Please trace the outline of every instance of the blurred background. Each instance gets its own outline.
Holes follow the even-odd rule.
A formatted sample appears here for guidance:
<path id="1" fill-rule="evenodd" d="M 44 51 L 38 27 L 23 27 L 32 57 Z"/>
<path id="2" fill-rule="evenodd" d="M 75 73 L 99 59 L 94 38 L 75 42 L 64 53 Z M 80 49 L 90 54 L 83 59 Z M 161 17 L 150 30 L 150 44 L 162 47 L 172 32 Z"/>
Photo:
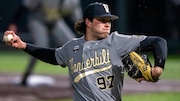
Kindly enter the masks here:
<path id="1" fill-rule="evenodd" d="M 167 39 L 168 43 L 169 50 L 169 54 L 171 53 L 176 54 L 180 53 L 180 41 L 179 43 L 180 35 L 180 1 L 178 0 L 157 0 L 159 1 L 153 0 L 102 0 L 80 0 L 81 2 L 82 9 L 85 9 L 84 8 L 88 3 L 96 1 L 104 1 L 109 3 L 112 13 L 117 15 L 121 18 L 118 21 L 114 22 L 113 30 L 117 30 L 121 33 L 132 34 L 137 34 L 154 35 L 161 36 Z M 17 9 L 20 4 L 21 0 L 1 0 L 0 3 L 0 33 L 1 39 L 3 33 L 8 27 L 12 19 L 13 15 Z M 30 38 L 29 35 L 27 28 L 27 17 L 28 13 L 24 15 L 18 23 L 18 29 L 19 33 L 22 33 L 22 36 L 25 41 L 29 41 L 32 42 L 31 36 Z M 5 47 L 1 42 L 0 47 L 1 49 Z M 73 30 L 73 25 L 72 23 L 68 23 L 71 27 Z"/>
<path id="2" fill-rule="evenodd" d="M 119 31 L 119 33 L 128 34 L 147 35 L 151 35 L 160 36 L 166 39 L 168 43 L 168 56 L 166 64 L 165 71 L 161 78 L 160 82 L 155 84 L 139 83 L 135 82 L 130 79 L 126 79 L 125 82 L 124 101 L 180 101 L 180 97 L 176 96 L 180 94 L 180 77 L 179 73 L 180 69 L 179 67 L 180 65 L 179 60 L 180 62 L 180 0 L 79 0 L 80 5 L 79 6 L 83 12 L 85 6 L 92 2 L 96 2 L 95 1 L 108 3 L 112 14 L 117 15 L 121 18 L 114 22 L 113 21 L 112 31 Z M 67 68 L 50 68 L 53 67 L 58 67 L 38 61 L 35 65 L 34 63 L 35 68 L 29 69 L 27 64 L 31 64 L 29 59 L 29 55 L 23 52 L 10 47 L 6 45 L 1 41 L 0 41 L 0 97 L 0 101 L 6 101 L 3 97 L 10 98 L 7 101 L 17 101 L 13 99 L 18 97 L 13 95 L 18 94 L 14 91 L 19 89 L 14 89 L 8 92 L 6 88 L 8 86 L 7 83 L 11 83 L 16 79 L 16 83 L 18 78 L 13 78 L 16 77 L 22 78 L 26 76 L 24 75 L 35 74 L 45 75 L 53 78 L 45 78 L 51 81 L 56 80 L 57 84 L 63 88 L 69 89 L 70 85 L 67 81 L 68 77 L 68 72 Z M 3 36 L 3 32 L 9 28 L 9 25 L 15 22 L 18 28 L 17 34 L 25 41 L 31 43 L 35 43 L 31 33 L 28 27 L 29 22 L 28 21 L 30 13 L 28 12 L 24 12 L 23 16 L 20 17 L 21 14 L 16 12 L 21 5 L 22 0 L 0 0 L 0 40 L 1 40 Z M 65 101 L 60 99 L 62 98 L 68 98 L 66 101 L 72 101 L 72 100 L 69 96 L 69 90 L 63 90 L 63 93 L 67 93 L 67 96 L 55 91 L 56 88 L 49 88 L 52 90 L 47 90 L 47 89 L 43 92 L 41 88 L 39 89 L 36 88 L 37 91 L 32 91 L 27 88 L 26 91 L 38 95 L 37 98 L 44 99 L 46 98 L 50 101 Z M 73 27 L 74 21 L 72 21 L 70 16 L 63 17 L 65 22 L 69 27 L 76 37 L 81 37 L 75 31 Z M 146 89 L 149 88 L 147 93 L 140 95 L 131 96 L 130 92 L 133 94 L 140 92 L 142 89 Z M 50 37 L 50 46 L 57 47 L 52 41 L 54 39 Z M 20 94 L 24 96 L 29 93 L 24 93 L 24 90 L 20 90 Z M 29 101 L 37 101 L 37 99 L 31 96 Z M 54 95 L 58 95 L 57 93 L 61 94 L 60 98 L 59 98 Z M 62 85 L 58 82 L 65 82 L 65 85 Z M 48 84 L 48 85 L 53 82 L 41 82 Z M 153 58 L 150 54 L 150 58 L 153 63 Z M 15 21 L 14 20 L 15 14 L 17 15 Z M 27 101 L 24 97 L 22 101 Z M 60 100 L 49 100 L 50 99 L 58 99 Z M 52 0 L 50 0 L 43 0 L 48 2 Z M 45 96 L 43 96 L 42 92 L 45 93 Z M 31 0 L 34 2 L 39 0 Z M 82 16 L 79 12 L 79 16 L 82 17 Z M 62 92 L 61 89 L 57 89 Z M 45 99 L 40 101 L 46 101 Z M 47 92 L 50 91 L 51 94 Z M 9 89 L 12 87 L 11 85 Z M 65 0 L 63 1 L 69 1 Z"/>

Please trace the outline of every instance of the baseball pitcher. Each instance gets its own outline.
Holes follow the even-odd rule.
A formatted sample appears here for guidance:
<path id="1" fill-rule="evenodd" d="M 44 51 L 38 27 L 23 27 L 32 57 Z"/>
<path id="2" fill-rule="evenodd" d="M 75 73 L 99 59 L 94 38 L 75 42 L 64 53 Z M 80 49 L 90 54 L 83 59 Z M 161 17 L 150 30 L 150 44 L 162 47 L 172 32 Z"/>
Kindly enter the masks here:
<path id="1" fill-rule="evenodd" d="M 121 101 L 121 93 L 123 86 L 124 75 L 126 69 L 129 74 L 139 75 L 135 79 L 139 81 L 157 82 L 160 76 L 163 72 L 164 67 L 167 54 L 167 45 L 166 40 L 160 37 L 155 36 L 133 35 L 124 35 L 117 32 L 110 32 L 111 26 L 111 22 L 119 18 L 116 16 L 111 14 L 107 4 L 95 2 L 88 5 L 85 10 L 83 16 L 83 20 L 75 23 L 75 29 L 84 36 L 79 38 L 74 38 L 66 43 L 61 47 L 55 49 L 49 48 L 45 48 L 27 43 L 21 40 L 14 32 L 10 31 L 6 31 L 4 34 L 6 35 L 11 34 L 14 36 L 8 44 L 16 48 L 20 49 L 33 56 L 47 63 L 58 65 L 69 68 L 70 81 L 72 85 L 73 89 L 73 97 L 75 101 Z M 140 57 L 136 52 L 140 52 L 149 51 L 153 52 L 155 62 L 153 66 L 148 65 L 144 59 Z M 134 66 L 133 70 L 127 69 Z"/>

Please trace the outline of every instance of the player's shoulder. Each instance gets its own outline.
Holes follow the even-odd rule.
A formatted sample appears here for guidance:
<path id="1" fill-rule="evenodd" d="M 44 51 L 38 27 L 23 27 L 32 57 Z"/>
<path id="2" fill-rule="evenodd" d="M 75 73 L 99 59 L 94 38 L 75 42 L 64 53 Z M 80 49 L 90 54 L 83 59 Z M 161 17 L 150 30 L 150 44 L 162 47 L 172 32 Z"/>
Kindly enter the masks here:
<path id="1" fill-rule="evenodd" d="M 85 41 L 84 37 L 80 37 L 78 38 L 73 38 L 64 44 L 64 46 L 71 45 L 79 43 L 83 43 Z"/>
<path id="2" fill-rule="evenodd" d="M 70 43 L 79 42 L 85 41 L 84 36 L 76 38 L 72 38 L 70 41 Z"/>
<path id="3" fill-rule="evenodd" d="M 147 37 L 147 36 L 139 34 L 129 33 L 119 33 L 116 31 L 113 32 L 109 35 L 113 38 L 123 38 L 124 39 L 129 38 L 127 39 L 132 38 L 138 38 L 143 39 Z"/>
<path id="4" fill-rule="evenodd" d="M 111 33 L 110 36 L 110 37 L 114 38 L 112 37 L 117 38 L 119 37 L 120 38 L 128 38 L 132 37 L 132 35 L 128 35 L 124 33 L 118 33 L 118 31 L 115 31 Z"/>
<path id="5" fill-rule="evenodd" d="M 82 37 L 78 38 L 73 38 L 65 43 L 64 45 L 56 49 L 59 50 L 66 50 L 70 49 L 75 46 L 78 46 L 83 43 L 85 39 Z"/>

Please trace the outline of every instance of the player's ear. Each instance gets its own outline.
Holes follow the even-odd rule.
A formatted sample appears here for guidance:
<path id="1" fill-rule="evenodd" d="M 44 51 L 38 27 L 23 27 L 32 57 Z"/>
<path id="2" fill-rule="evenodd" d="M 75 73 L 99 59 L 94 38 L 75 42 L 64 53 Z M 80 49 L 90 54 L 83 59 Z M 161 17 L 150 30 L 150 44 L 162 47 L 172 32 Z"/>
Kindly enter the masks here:
<path id="1" fill-rule="evenodd" d="M 91 21 L 87 18 L 86 17 L 85 22 L 86 26 L 89 27 L 90 27 L 91 23 Z"/>

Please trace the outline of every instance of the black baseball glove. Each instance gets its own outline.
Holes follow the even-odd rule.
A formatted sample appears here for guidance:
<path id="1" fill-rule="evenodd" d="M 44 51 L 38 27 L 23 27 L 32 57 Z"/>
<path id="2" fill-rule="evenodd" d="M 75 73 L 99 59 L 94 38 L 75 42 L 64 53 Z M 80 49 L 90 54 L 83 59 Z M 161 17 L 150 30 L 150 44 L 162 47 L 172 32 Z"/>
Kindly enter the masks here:
<path id="1" fill-rule="evenodd" d="M 122 61 L 124 65 L 124 67 L 129 76 L 139 82 L 140 82 L 142 78 L 146 81 L 149 82 L 155 82 L 159 80 L 157 79 L 155 79 L 153 78 L 151 70 L 152 68 L 151 64 L 147 56 L 147 55 L 144 54 L 140 56 L 140 55 L 133 51 L 134 52 L 130 52 L 128 55 L 124 56 L 123 61 Z"/>

